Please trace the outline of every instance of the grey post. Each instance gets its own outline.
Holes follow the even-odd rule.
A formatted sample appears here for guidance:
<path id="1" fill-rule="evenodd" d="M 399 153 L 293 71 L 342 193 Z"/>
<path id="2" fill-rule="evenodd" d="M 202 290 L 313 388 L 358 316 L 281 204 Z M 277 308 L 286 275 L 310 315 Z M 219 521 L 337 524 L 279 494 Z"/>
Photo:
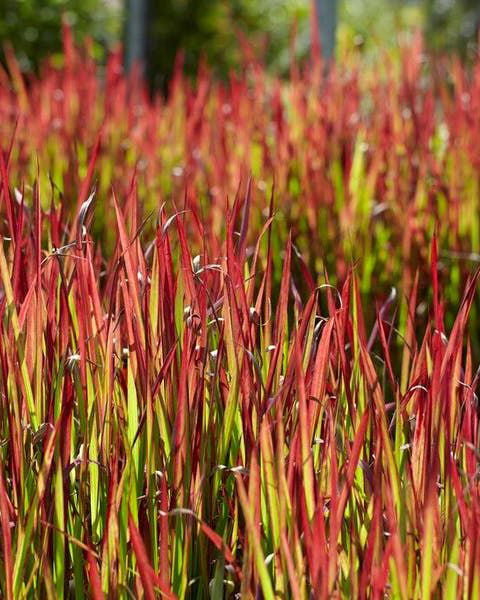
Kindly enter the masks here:
<path id="1" fill-rule="evenodd" d="M 315 0 L 316 8 L 316 14 L 318 22 L 318 30 L 319 32 L 322 55 L 325 60 L 329 60 L 333 57 L 335 48 L 335 42 L 337 22 L 337 0 Z"/>
<path id="2" fill-rule="evenodd" d="M 126 38 L 125 65 L 128 72 L 134 64 L 138 64 L 143 73 L 146 67 L 147 51 L 147 31 L 148 25 L 147 21 L 148 15 L 148 0 L 127 0 L 126 25 Z"/>

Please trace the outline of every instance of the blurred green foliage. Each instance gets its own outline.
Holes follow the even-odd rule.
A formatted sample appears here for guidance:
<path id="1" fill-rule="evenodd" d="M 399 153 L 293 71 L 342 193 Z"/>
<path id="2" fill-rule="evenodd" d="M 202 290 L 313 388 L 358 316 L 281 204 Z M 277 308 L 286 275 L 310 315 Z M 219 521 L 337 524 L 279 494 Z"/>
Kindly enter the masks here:
<path id="1" fill-rule="evenodd" d="M 220 76 L 227 75 L 229 70 L 239 63 L 241 55 L 240 33 L 244 35 L 253 50 L 258 52 L 268 65 L 278 70 L 283 70 L 288 66 L 290 34 L 296 22 L 302 25 L 308 22 L 309 2 L 304 0 L 230 0 L 226 2 L 219 0 L 163 0 L 159 2 L 151 2 L 150 15 L 150 46 L 149 50 L 150 72 L 155 84 L 163 86 L 170 76 L 177 51 L 182 48 L 185 70 L 192 74 L 196 72 L 199 59 L 204 57 Z M 302 41 L 304 50 L 308 45 L 308 40 L 304 35 Z"/>
<path id="2" fill-rule="evenodd" d="M 382 10 L 379 10 L 379 0 L 344 0 L 341 4 L 340 20 L 337 40 L 341 51 L 355 46 L 359 48 L 365 53 L 376 56 L 379 48 L 390 50 L 398 45 L 398 36 L 402 33 L 422 26 L 425 15 L 419 2 L 414 2 L 394 0 L 382 0 Z"/>
<path id="3" fill-rule="evenodd" d="M 426 32 L 432 48 L 447 50 L 457 50 L 464 56 L 472 53 L 477 45 L 477 35 L 480 24 L 480 0 L 424 0 L 428 17 L 426 21 Z"/>
<path id="4" fill-rule="evenodd" d="M 7 41 L 13 47 L 22 69 L 28 71 L 37 69 L 44 57 L 59 52 L 62 46 L 61 35 L 61 25 L 62 17 L 70 24 L 78 40 L 87 35 L 91 36 L 94 42 L 93 50 L 98 58 L 102 58 L 105 48 L 111 45 L 121 35 L 121 23 L 120 14 L 123 4 L 122 0 L 0 0 L 0 54 L 3 60 L 3 46 Z"/>
<path id="5" fill-rule="evenodd" d="M 186 72 L 195 73 L 202 55 L 220 76 L 225 76 L 241 59 L 240 31 L 253 49 L 275 72 L 286 72 L 289 63 L 291 33 L 296 30 L 296 52 L 301 57 L 308 53 L 310 33 L 309 20 L 311 0 L 150 0 L 149 15 L 149 76 L 156 86 L 165 87 L 170 77 L 177 52 L 182 48 Z M 422 26 L 426 30 L 428 43 L 435 50 L 458 50 L 465 56 L 474 46 L 480 19 L 480 1 L 476 0 L 340 0 L 338 43 L 340 57 L 345 48 L 356 47 L 374 56 L 379 47 L 390 48 L 396 46 L 399 32 Z M 105 48 L 123 37 L 125 29 L 125 0 L 0 0 L 0 42 L 12 44 L 23 70 L 37 69 L 44 56 L 61 51 L 61 15 L 71 24 L 78 40 L 87 34 L 93 38 L 96 57 L 102 60 Z"/>
<path id="6" fill-rule="evenodd" d="M 480 23 L 480 0 L 382 0 L 343 0 L 338 38 L 340 43 L 340 47 L 354 43 L 365 51 L 376 51 L 379 47 L 389 49 L 397 45 L 399 34 L 420 28 L 424 30 L 428 47 L 435 52 L 458 52 L 464 57 L 473 52 L 477 42 L 477 33 Z"/>

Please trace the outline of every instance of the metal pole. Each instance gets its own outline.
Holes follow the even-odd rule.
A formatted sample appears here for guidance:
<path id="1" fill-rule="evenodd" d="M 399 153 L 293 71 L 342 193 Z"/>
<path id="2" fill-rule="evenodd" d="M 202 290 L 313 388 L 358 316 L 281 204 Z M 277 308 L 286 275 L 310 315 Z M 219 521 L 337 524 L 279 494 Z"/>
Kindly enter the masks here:
<path id="1" fill-rule="evenodd" d="M 147 30 L 148 0 L 127 0 L 126 46 L 125 55 L 125 65 L 128 72 L 134 65 L 139 65 L 143 74 L 146 68 L 147 50 Z"/>
<path id="2" fill-rule="evenodd" d="M 316 6 L 316 11 L 322 56 L 325 60 L 329 60 L 334 56 L 337 19 L 337 0 L 315 0 Z"/>

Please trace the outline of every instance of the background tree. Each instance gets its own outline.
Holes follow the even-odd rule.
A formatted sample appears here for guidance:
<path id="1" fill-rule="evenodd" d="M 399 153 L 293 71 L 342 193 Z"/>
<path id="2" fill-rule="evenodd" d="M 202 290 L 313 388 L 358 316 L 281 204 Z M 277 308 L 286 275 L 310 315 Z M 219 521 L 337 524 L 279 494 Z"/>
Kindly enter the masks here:
<path id="1" fill-rule="evenodd" d="M 269 67 L 281 70 L 288 66 L 289 40 L 295 22 L 308 26 L 309 2 L 304 0 L 230 0 L 226 2 L 222 0 L 164 0 L 151 3 L 148 59 L 150 75 L 156 86 L 164 86 L 171 74 L 175 56 L 182 49 L 185 70 L 192 75 L 196 72 L 200 58 L 204 57 L 219 76 L 224 76 L 239 63 L 241 56 L 241 48 L 239 42 L 239 34 L 243 34 L 254 49 L 257 49 Z M 298 42 L 299 51 L 304 51 L 308 41 L 305 36 L 305 28 L 302 26 L 302 35 Z"/>
<path id="2" fill-rule="evenodd" d="M 432 48 L 439 50 L 458 50 L 464 56 L 472 53 L 478 42 L 477 36 L 480 23 L 480 0 L 424 0 L 426 15 L 426 32 Z"/>
<path id="3" fill-rule="evenodd" d="M 238 66 L 241 56 L 238 34 L 242 33 L 269 68 L 277 72 L 288 72 L 291 32 L 295 27 L 297 52 L 300 57 L 308 55 L 310 44 L 309 12 L 313 0 L 0 0 L 0 61 L 3 61 L 2 44 L 8 41 L 12 45 L 24 71 L 36 70 L 44 57 L 61 51 L 61 25 L 62 14 L 71 25 L 78 40 L 87 34 L 94 39 L 93 48 L 97 58 L 102 61 L 106 48 L 130 32 L 130 40 L 138 39 L 137 48 L 148 55 L 148 75 L 154 84 L 165 89 L 171 74 L 175 57 L 182 48 L 186 72 L 196 73 L 200 57 L 204 56 L 218 76 L 226 76 L 229 70 Z M 378 47 L 391 47 L 396 44 L 398 31 L 424 25 L 430 47 L 436 51 L 456 49 L 468 57 L 475 45 L 480 16 L 480 2 L 476 0 L 315 0 L 321 11 L 330 10 L 326 17 L 320 17 L 320 25 L 335 21 L 338 12 L 337 48 L 339 53 L 354 44 L 376 60 Z M 135 21 L 128 12 L 148 3 L 147 34 L 135 34 Z M 333 38 L 322 33 L 324 53 L 333 53 Z"/>
<path id="4" fill-rule="evenodd" d="M 71 26 L 78 40 L 87 35 L 91 36 L 94 42 L 93 49 L 99 59 L 104 55 L 105 49 L 119 39 L 121 32 L 121 0 L 0 0 L 0 58 L 3 58 L 3 45 L 8 41 L 13 47 L 22 69 L 26 71 L 36 70 L 45 56 L 60 52 L 62 48 L 61 31 L 62 15 Z"/>

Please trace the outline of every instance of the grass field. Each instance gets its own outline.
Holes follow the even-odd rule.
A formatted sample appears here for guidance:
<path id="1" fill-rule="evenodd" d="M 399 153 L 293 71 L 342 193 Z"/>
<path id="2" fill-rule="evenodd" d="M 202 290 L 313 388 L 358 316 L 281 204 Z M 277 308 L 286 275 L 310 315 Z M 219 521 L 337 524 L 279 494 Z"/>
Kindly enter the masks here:
<path id="1" fill-rule="evenodd" d="M 304 67 L 293 63 L 288 81 L 276 80 L 248 55 L 242 71 L 221 84 L 202 65 L 195 85 L 184 78 L 179 61 L 168 99 L 149 99 L 140 81 L 122 75 L 120 53 L 113 53 L 102 72 L 65 29 L 63 65 L 46 64 L 38 78 L 25 81 L 12 54 L 8 54 L 8 72 L 0 70 L 0 596 L 7 598 L 284 598 L 416 598 L 480 598 L 480 473 L 478 380 L 480 305 L 476 292 L 480 254 L 480 61 L 467 70 L 454 59 L 428 63 L 418 36 L 397 53 L 382 56 L 374 67 L 353 54 L 327 73 L 317 58 Z"/>

